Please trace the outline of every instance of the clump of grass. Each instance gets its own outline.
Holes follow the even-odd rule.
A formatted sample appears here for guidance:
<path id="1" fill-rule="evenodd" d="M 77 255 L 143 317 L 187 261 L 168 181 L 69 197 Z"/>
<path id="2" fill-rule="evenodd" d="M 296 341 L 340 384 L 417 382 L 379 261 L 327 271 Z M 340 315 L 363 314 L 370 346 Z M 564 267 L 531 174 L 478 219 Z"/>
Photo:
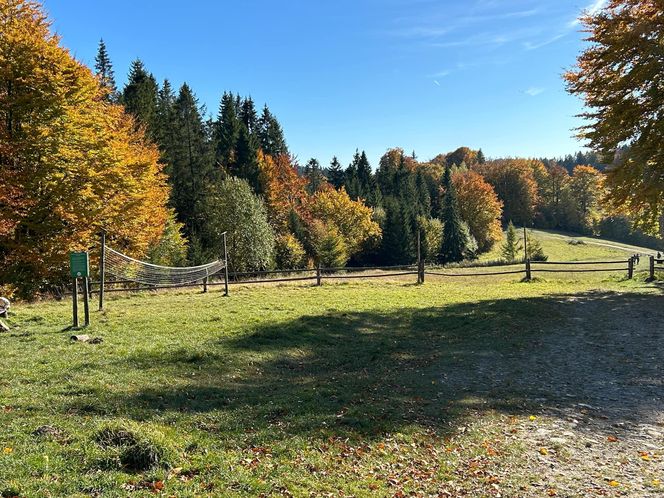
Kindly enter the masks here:
<path id="1" fill-rule="evenodd" d="M 583 240 L 575 239 L 570 239 L 568 242 L 569 245 L 577 246 L 578 245 L 585 245 L 585 243 Z"/>
<path id="2" fill-rule="evenodd" d="M 133 472 L 142 472 L 155 469 L 159 467 L 169 467 L 173 452 L 166 442 L 164 437 L 151 431 L 146 433 L 145 429 L 128 425 L 112 425 L 103 428 L 94 435 L 94 441 L 105 450 L 109 452 L 104 460 L 107 466 L 117 466 Z"/>

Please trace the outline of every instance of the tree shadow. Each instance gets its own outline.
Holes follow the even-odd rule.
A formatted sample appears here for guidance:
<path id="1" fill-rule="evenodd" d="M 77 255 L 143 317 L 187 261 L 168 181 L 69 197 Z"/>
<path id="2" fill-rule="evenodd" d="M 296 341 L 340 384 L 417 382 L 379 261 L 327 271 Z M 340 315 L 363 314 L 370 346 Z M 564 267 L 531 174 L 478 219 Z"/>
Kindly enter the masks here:
<path id="1" fill-rule="evenodd" d="M 368 437 L 405 430 L 414 425 L 441 433 L 447 432 L 474 410 L 494 410 L 508 414 L 524 414 L 544 411 L 584 417 L 578 412 L 598 414 L 607 425 L 629 421 L 652 422 L 661 415 L 663 394 L 664 336 L 662 296 L 653 294 L 595 292 L 586 294 L 493 300 L 424 308 L 406 308 L 396 311 L 337 312 L 303 317 L 290 321 L 259 325 L 245 335 L 212 341 L 195 350 L 186 349 L 158 355 L 139 352 L 124 360 L 127 367 L 166 370 L 173 384 L 125 395 L 111 402 L 122 415 L 144 420 L 174 412 L 229 415 L 221 418 L 235 421 L 233 427 L 216 426 L 215 430 L 244 432 L 271 430 L 275 438 L 315 432 L 350 437 Z"/>

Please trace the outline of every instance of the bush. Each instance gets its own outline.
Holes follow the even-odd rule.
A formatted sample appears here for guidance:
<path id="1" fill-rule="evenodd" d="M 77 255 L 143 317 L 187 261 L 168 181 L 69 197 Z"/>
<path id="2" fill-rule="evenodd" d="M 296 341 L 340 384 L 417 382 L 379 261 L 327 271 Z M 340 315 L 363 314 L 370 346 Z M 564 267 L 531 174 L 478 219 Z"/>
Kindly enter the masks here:
<path id="1" fill-rule="evenodd" d="M 527 243 L 526 253 L 529 260 L 534 261 L 547 261 L 549 256 L 546 256 L 539 240 L 530 236 L 529 237 Z"/>
<path id="2" fill-rule="evenodd" d="M 275 243 L 275 254 L 277 267 L 281 269 L 299 269 L 305 267 L 307 263 L 307 257 L 306 252 L 301 242 L 293 235 L 289 233 L 277 236 Z"/>

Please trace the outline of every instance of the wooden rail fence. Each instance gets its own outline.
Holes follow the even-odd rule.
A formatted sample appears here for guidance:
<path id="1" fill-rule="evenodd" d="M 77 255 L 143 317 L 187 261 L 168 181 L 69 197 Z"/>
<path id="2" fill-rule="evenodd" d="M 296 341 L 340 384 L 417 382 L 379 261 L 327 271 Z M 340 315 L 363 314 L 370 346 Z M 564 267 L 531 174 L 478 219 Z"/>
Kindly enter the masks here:
<path id="1" fill-rule="evenodd" d="M 628 260 L 560 262 L 556 261 L 526 261 L 521 263 L 491 266 L 450 267 L 425 267 L 423 262 L 411 265 L 360 267 L 316 268 L 244 272 L 229 272 L 227 281 L 224 275 L 217 276 L 222 280 L 215 280 L 211 277 L 190 284 L 152 286 L 139 284 L 126 280 L 106 280 L 102 286 L 100 281 L 90 281 L 90 294 L 99 293 L 103 287 L 104 292 L 127 292 L 194 287 L 202 287 L 205 293 L 208 287 L 226 285 L 275 283 L 312 281 L 319 286 L 326 280 L 369 279 L 417 275 L 417 283 L 424 283 L 426 276 L 456 278 L 465 278 L 523 274 L 525 280 L 531 280 L 536 273 L 548 273 L 626 272 L 628 278 L 633 278 L 634 260 L 630 257 Z M 656 260 L 651 261 L 651 275 L 654 275 L 654 268 L 664 269 L 655 265 L 655 261 L 659 264 L 664 264 L 664 260 Z M 380 271 L 381 273 L 367 274 L 368 271 Z"/>

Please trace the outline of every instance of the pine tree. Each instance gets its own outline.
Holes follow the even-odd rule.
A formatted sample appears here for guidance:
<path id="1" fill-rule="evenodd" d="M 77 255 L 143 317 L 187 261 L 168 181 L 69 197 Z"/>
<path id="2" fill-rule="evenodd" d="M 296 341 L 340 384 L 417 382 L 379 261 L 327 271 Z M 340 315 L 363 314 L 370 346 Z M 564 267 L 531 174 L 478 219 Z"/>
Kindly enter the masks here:
<path id="1" fill-rule="evenodd" d="M 506 237 L 505 243 L 501 246 L 501 255 L 509 264 L 517 260 L 520 250 L 521 252 L 522 247 L 515 228 L 512 222 L 510 221 L 507 228 Z"/>
<path id="2" fill-rule="evenodd" d="M 357 167 L 357 175 L 360 186 L 360 196 L 365 199 L 367 199 L 374 189 L 375 181 L 370 164 L 364 150 L 361 153 L 357 158 L 356 169 Z"/>
<path id="3" fill-rule="evenodd" d="M 326 184 L 326 179 L 322 172 L 319 161 L 315 158 L 311 158 L 305 165 L 304 175 L 308 182 L 307 187 L 307 191 L 311 194 L 313 194 L 322 188 Z"/>
<path id="4" fill-rule="evenodd" d="M 484 164 L 486 161 L 486 159 L 483 152 L 481 148 L 478 151 L 477 158 L 477 162 L 480 164 Z"/>
<path id="5" fill-rule="evenodd" d="M 247 129 L 251 135 L 258 135 L 258 119 L 253 100 L 249 97 L 243 100 L 240 108 L 239 109 L 239 117 L 241 121 Z"/>
<path id="6" fill-rule="evenodd" d="M 448 166 L 444 172 L 442 184 L 444 191 L 444 196 L 442 210 L 442 222 L 444 223 L 443 234 L 443 239 L 441 249 L 441 259 L 443 263 L 452 262 L 457 262 L 463 260 L 468 247 L 468 238 L 467 231 L 464 229 L 463 222 L 460 215 L 454 186 L 451 180 L 451 170 Z"/>
<path id="7" fill-rule="evenodd" d="M 381 246 L 381 260 L 386 264 L 409 264 L 413 262 L 415 258 L 414 236 L 412 224 L 407 210 L 399 199 L 392 197 L 384 198 L 385 219 L 382 229 L 383 236 Z"/>
<path id="8" fill-rule="evenodd" d="M 256 138 L 253 136 L 245 125 L 241 122 L 236 148 L 236 161 L 234 166 L 233 173 L 237 177 L 245 179 L 256 193 L 261 193 L 262 188 L 260 184 L 259 177 L 260 172 L 257 155 L 258 151 L 258 144 Z"/>
<path id="9" fill-rule="evenodd" d="M 232 93 L 224 92 L 221 101 L 218 117 L 214 127 L 215 157 L 215 161 L 233 175 L 237 175 L 236 160 L 236 148 L 240 134 L 241 123 L 236 105 L 236 100 Z"/>
<path id="10" fill-rule="evenodd" d="M 158 96 L 156 112 L 156 134 L 155 138 L 161 153 L 162 161 L 165 165 L 165 173 L 170 176 L 171 172 L 171 168 L 174 158 L 176 144 L 175 129 L 176 125 L 175 118 L 175 104 L 176 98 L 170 83 L 166 78 L 163 83 Z"/>
<path id="11" fill-rule="evenodd" d="M 118 98 L 118 94 L 111 61 L 109 56 L 103 39 L 100 39 L 98 48 L 98 52 L 95 58 L 95 73 L 99 79 L 101 86 L 107 90 L 105 97 L 106 100 L 113 103 L 117 102 Z"/>
<path id="12" fill-rule="evenodd" d="M 144 125 L 150 138 L 155 139 L 156 133 L 156 112 L 158 96 L 158 85 L 153 75 L 147 72 L 142 62 L 137 58 L 131 65 L 128 81 L 123 90 L 121 98 L 121 102 L 125 107 L 126 111 L 134 115 L 139 124 Z"/>
<path id="13" fill-rule="evenodd" d="M 345 179 L 343 170 L 341 165 L 336 156 L 334 156 L 331 161 L 330 166 L 327 173 L 327 177 L 329 182 L 335 189 L 338 189 L 345 184 L 344 183 Z"/>
<path id="14" fill-rule="evenodd" d="M 175 146 L 173 152 L 170 181 L 172 186 L 172 203 L 177 212 L 179 221 L 185 224 L 186 234 L 190 236 L 201 233 L 206 216 L 200 213 L 201 203 L 207 183 L 215 181 L 212 163 L 212 157 L 206 131 L 198 101 L 189 86 L 185 82 L 180 90 L 174 106 L 175 113 Z"/>
<path id="15" fill-rule="evenodd" d="M 282 154 L 287 154 L 288 150 L 281 126 L 275 117 L 271 113 L 266 104 L 258 121 L 258 135 L 261 148 L 265 154 L 274 156 Z"/>

